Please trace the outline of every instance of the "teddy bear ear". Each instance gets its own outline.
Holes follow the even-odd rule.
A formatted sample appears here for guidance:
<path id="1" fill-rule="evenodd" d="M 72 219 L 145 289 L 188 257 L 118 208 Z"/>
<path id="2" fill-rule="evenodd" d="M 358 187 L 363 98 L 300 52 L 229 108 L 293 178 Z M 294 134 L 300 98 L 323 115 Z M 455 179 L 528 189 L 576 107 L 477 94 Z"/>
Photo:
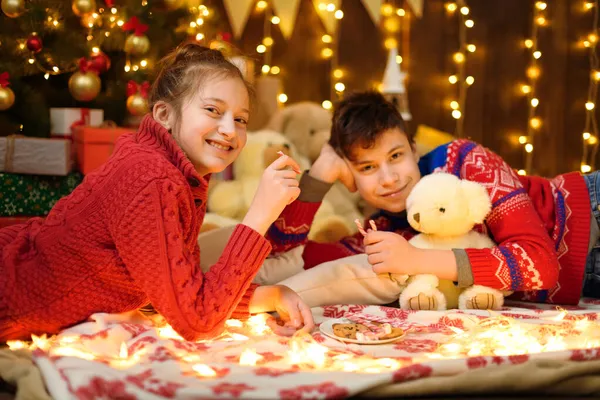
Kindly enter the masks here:
<path id="1" fill-rule="evenodd" d="M 265 127 L 265 129 L 269 129 L 273 130 L 277 132 L 284 133 L 293 113 L 291 112 L 289 106 L 276 112 L 271 118 Z"/>
<path id="2" fill-rule="evenodd" d="M 483 223 L 486 217 L 491 210 L 492 206 L 489 195 L 485 187 L 478 183 L 466 180 L 462 180 L 461 185 L 465 198 L 469 203 L 469 213 L 474 223 L 478 224 Z"/>

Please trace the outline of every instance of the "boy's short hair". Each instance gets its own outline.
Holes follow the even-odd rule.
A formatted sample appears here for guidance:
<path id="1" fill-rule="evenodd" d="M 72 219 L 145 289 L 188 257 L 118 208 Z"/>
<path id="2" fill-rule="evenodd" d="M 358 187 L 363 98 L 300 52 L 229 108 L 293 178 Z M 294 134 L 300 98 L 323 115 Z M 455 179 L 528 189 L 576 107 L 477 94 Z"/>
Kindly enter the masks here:
<path id="1" fill-rule="evenodd" d="M 396 107 L 384 97 L 381 93 L 372 91 L 354 93 L 347 96 L 336 105 L 332 120 L 331 137 L 329 143 L 338 154 L 352 160 L 352 151 L 355 145 L 361 145 L 364 149 L 373 147 L 378 137 L 385 131 L 396 128 L 406 135 L 410 143 L 413 143 L 413 137 L 408 131 L 405 123 Z"/>

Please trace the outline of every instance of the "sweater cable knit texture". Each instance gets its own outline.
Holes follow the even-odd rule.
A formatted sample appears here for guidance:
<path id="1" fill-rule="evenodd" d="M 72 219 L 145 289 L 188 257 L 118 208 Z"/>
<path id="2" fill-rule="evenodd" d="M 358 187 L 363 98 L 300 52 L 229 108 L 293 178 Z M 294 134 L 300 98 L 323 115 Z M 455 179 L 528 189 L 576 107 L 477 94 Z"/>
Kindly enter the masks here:
<path id="1" fill-rule="evenodd" d="M 196 239 L 205 214 L 209 176 L 201 177 L 168 132 L 148 114 L 143 121 L 137 133 L 121 137 L 109 161 L 92 173 L 68 196 L 60 200 L 45 219 L 33 218 L 26 223 L 0 230 L 0 341 L 27 337 L 31 334 L 56 333 L 63 328 L 83 321 L 96 312 L 118 313 L 132 310 L 151 302 L 181 336 L 189 340 L 210 337 L 219 332 L 228 318 L 244 318 L 248 316 L 248 304 L 256 286 L 250 283 L 272 248 L 265 238 L 245 225 L 238 225 L 218 262 L 204 275 L 199 267 L 200 255 Z"/>

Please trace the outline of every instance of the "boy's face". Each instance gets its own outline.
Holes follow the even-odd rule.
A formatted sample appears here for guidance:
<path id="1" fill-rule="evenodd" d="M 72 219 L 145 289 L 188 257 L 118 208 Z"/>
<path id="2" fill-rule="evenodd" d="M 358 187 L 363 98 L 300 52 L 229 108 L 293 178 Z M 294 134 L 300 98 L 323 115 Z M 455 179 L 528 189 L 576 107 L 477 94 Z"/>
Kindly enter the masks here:
<path id="1" fill-rule="evenodd" d="M 358 191 L 362 198 L 373 207 L 391 212 L 400 212 L 405 210 L 407 198 L 415 184 L 420 180 L 421 175 L 417 164 L 419 157 L 405 134 L 396 128 L 384 132 L 379 136 L 372 148 L 366 149 L 359 145 L 353 146 L 353 160 L 349 162 Z"/>

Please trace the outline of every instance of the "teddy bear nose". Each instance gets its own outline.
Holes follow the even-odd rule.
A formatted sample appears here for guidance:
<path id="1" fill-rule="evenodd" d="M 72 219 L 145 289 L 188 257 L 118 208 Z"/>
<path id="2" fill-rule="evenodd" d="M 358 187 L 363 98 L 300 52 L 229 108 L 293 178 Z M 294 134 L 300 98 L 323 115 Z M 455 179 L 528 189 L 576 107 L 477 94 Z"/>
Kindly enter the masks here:
<path id="1" fill-rule="evenodd" d="M 415 213 L 414 215 L 413 213 L 413 218 L 418 224 L 420 221 L 420 215 L 419 213 Z"/>
<path id="2" fill-rule="evenodd" d="M 289 144 L 285 143 L 283 145 L 284 148 L 289 150 L 291 146 Z"/>

